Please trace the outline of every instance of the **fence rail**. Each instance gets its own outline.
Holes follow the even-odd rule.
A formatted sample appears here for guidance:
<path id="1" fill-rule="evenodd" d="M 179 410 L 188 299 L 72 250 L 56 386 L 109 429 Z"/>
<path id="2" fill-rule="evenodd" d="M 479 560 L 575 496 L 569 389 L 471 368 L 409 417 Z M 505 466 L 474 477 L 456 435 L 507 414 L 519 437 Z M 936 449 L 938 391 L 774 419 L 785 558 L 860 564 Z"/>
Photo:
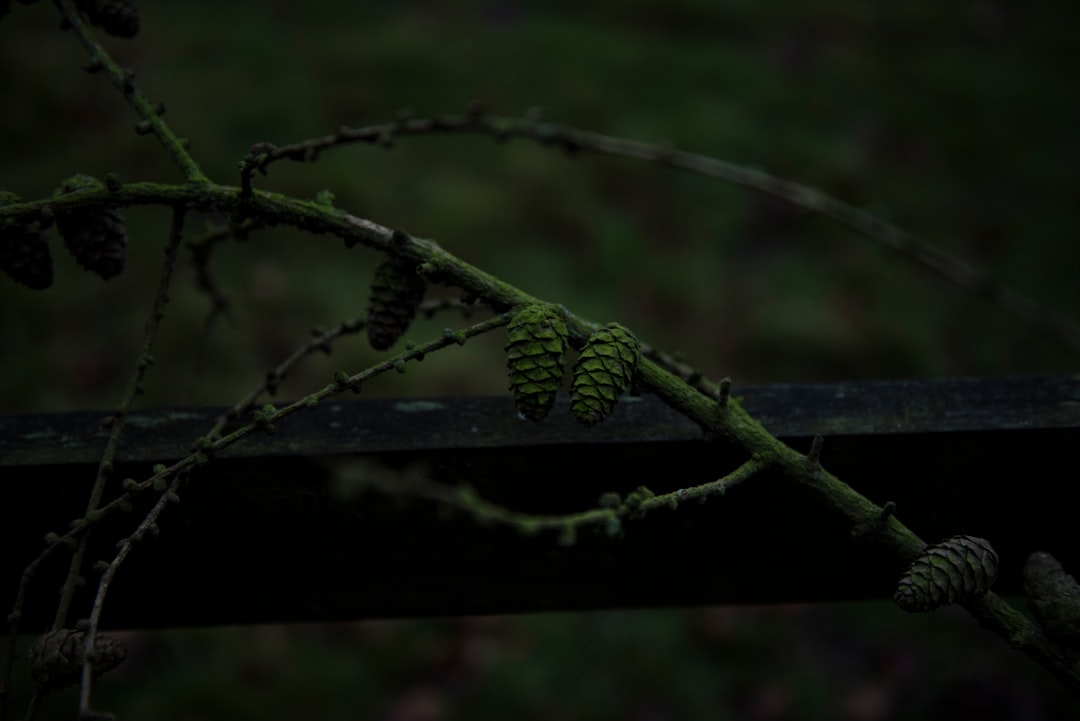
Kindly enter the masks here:
<path id="1" fill-rule="evenodd" d="M 642 484 L 660 493 L 713 480 L 745 460 L 738 450 L 702 441 L 699 428 L 650 397 L 626 399 L 606 422 L 590 430 L 576 426 L 564 397 L 542 425 L 516 419 L 509 397 L 332 401 L 282 422 L 275 434 L 248 438 L 194 473 L 181 498 L 161 519 L 161 536 L 137 547 L 110 590 L 105 627 L 154 627 L 516 612 L 585 608 L 828 601 L 889 597 L 899 569 L 863 543 L 853 542 L 847 522 L 786 480 L 767 473 L 711 501 L 626 522 L 622 539 L 586 532 L 568 549 L 547 533 L 531 536 L 445 512 L 429 501 L 353 491 L 345 479 L 359 472 L 420 473 L 438 482 L 470 484 L 490 500 L 524 511 L 559 513 L 594 506 L 603 491 L 627 492 Z M 1080 531 L 1066 494 L 1077 481 L 1075 459 L 1080 443 L 1080 377 L 1036 377 L 736 387 L 734 395 L 780 439 L 802 451 L 816 434 L 825 436 L 822 464 L 875 502 L 896 501 L 899 517 L 927 540 L 965 532 L 990 538 L 1002 558 L 999 592 L 1020 592 L 1019 569 L 1030 551 L 1047 549 L 1074 570 L 1080 567 Z M 81 514 L 106 436 L 103 413 L 0 415 L 0 608 L 10 608 L 21 568 L 42 549 L 42 536 Z M 222 409 L 186 407 L 132 413 L 113 480 L 147 477 L 152 464 L 181 459 Z M 35 577 L 22 628 L 36 631 L 50 622 L 67 558 L 58 558 Z M 129 532 L 134 520 L 126 517 L 107 522 L 93 534 L 89 559 L 110 558 L 116 539 Z M 94 583 L 90 582 L 77 602 L 88 603 Z"/>

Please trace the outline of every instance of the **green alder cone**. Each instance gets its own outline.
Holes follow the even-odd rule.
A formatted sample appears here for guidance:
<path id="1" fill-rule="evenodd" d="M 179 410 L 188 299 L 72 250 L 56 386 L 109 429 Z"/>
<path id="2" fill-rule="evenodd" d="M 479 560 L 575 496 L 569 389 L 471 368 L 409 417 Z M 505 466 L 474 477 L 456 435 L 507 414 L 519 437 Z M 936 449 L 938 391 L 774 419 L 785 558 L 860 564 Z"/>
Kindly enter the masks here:
<path id="1" fill-rule="evenodd" d="M 996 577 L 998 568 L 997 554 L 986 539 L 965 535 L 958 535 L 929 547 L 913 561 L 899 582 L 893 599 L 901 609 L 911 612 L 924 612 L 968 598 L 981 596 L 986 593 Z"/>
<path id="2" fill-rule="evenodd" d="M 564 354 L 567 342 L 568 332 L 562 319 L 552 310 L 546 306 L 535 305 L 525 307 L 513 316 L 508 329 L 508 342 L 506 346 L 510 385 L 518 411 L 524 417 L 535 422 L 540 422 L 546 417 L 554 403 L 556 393 L 562 381 Z"/>
<path id="3" fill-rule="evenodd" d="M 36 639 L 30 648 L 29 657 L 32 676 L 45 691 L 58 690 L 81 682 L 85 643 L 85 632 L 72 629 L 59 629 L 43 635 Z M 96 656 L 93 660 L 92 674 L 95 678 L 116 667 L 126 659 L 126 651 L 119 642 L 99 633 L 95 639 L 94 649 Z"/>
<path id="4" fill-rule="evenodd" d="M 1061 564 L 1049 553 L 1037 552 L 1028 557 L 1023 570 L 1024 588 L 1029 597 L 1029 604 L 1039 623 L 1051 638 L 1069 649 L 1072 653 L 1080 655 L 1080 585 L 1074 577 L 1066 573 Z"/>
<path id="5" fill-rule="evenodd" d="M 425 282 L 412 265 L 392 257 L 386 257 L 377 268 L 372 282 L 366 320 L 369 342 L 375 350 L 387 350 L 404 334 L 415 317 L 426 290 Z"/>
<path id="6" fill-rule="evenodd" d="M 50 250 L 44 236 L 34 224 L 19 225 L 12 223 L 0 223 L 0 269 L 18 283 L 35 290 L 40 290 L 50 287 L 53 279 L 53 268 Z M 0 207 L 17 202 L 20 198 L 15 194 L 8 191 L 0 191 Z"/>
<path id="7" fill-rule="evenodd" d="M 56 224 L 68 250 L 83 268 L 94 273 L 107 280 L 119 274 L 124 268 L 127 242 L 125 225 L 121 213 L 114 209 L 98 209 L 58 215 Z M 100 180 L 83 174 L 78 174 L 64 181 L 53 196 L 60 196 L 87 190 L 100 190 L 106 186 Z"/>
<path id="8" fill-rule="evenodd" d="M 609 323 L 589 337 L 574 366 L 571 399 L 571 409 L 580 423 L 586 426 L 593 426 L 606 418 L 612 410 L 618 397 L 629 388 L 640 357 L 638 340 L 629 329 L 618 323 Z"/>

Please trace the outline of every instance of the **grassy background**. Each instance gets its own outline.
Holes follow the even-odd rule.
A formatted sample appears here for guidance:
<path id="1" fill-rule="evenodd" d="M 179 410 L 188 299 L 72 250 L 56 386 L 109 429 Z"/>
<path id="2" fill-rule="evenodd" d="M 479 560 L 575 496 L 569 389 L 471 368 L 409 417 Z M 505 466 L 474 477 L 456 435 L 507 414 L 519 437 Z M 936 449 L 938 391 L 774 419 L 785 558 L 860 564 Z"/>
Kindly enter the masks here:
<path id="1" fill-rule="evenodd" d="M 392 118 L 402 106 L 420 113 L 461 111 L 474 99 L 503 115 L 542 105 L 553 120 L 640 140 L 657 141 L 765 169 L 863 205 L 1073 317 L 1080 317 L 1076 199 L 1080 161 L 1072 3 L 1056 2 L 1019 8 L 1003 3 L 700 2 L 497 3 L 296 3 L 142 3 L 143 30 L 134 41 L 105 41 L 151 97 L 166 102 L 168 123 L 192 139 L 194 155 L 214 181 L 236 184 L 236 164 L 254 141 L 283 143 Z M 435 239 L 462 258 L 591 320 L 622 320 L 652 344 L 684 353 L 713 377 L 731 375 L 736 383 L 1072 372 L 1076 360 L 994 309 L 827 222 L 706 178 L 625 160 L 562 155 L 528 145 L 457 137 L 407 139 L 388 151 L 369 147 L 338 148 L 313 165 L 276 165 L 259 186 L 308 197 L 328 187 L 349 212 Z M 151 640 L 115 704 L 174 700 L 177 718 L 226 718 L 231 710 L 205 700 L 182 705 L 190 689 L 243 689 L 253 644 L 276 644 L 252 672 L 309 705 L 324 698 L 327 718 L 932 718 L 920 699 L 968 683 L 971 700 L 1014 687 L 993 680 L 1026 674 L 993 639 L 986 651 L 953 617 L 906 626 L 893 610 L 869 624 L 893 641 L 872 641 L 858 611 L 844 624 L 838 608 L 776 615 L 765 610 L 627 614 L 349 627 L 345 643 L 327 650 L 311 639 L 338 631 L 291 629 L 184 634 Z M 202 334 L 208 305 L 184 267 L 160 336 L 145 405 L 231 404 L 308 334 L 308 328 L 362 315 L 376 254 L 326 238 L 275 230 L 220 250 L 215 271 L 233 303 L 233 324 Z M 0 281 L 0 411 L 15 412 L 112 407 L 131 370 L 169 221 L 163 209 L 131 209 L 128 270 L 109 284 L 83 273 L 52 238 L 57 280 L 45 294 Z M 0 185 L 30 199 L 47 195 L 72 172 L 169 181 L 180 179 L 154 140 L 133 133 L 134 115 L 105 79 L 78 71 L 85 54 L 71 35 L 57 32 L 54 10 L 42 3 L 14 9 L 0 24 Z M 365 394 L 455 395 L 506 391 L 500 335 L 443 354 L 409 373 L 365 385 Z M 881 643 L 902 645 L 918 668 L 877 711 L 848 711 L 850 669 L 817 641 L 820 627 L 836 622 L 843 652 L 870 664 Z M 496 663 L 456 686 L 456 661 L 432 668 L 418 637 L 441 649 L 470 639 L 476 625 L 498 636 Z M 282 387 L 281 398 L 295 397 L 327 382 L 335 369 L 360 370 L 379 357 L 358 337 L 306 365 Z M 738 654 L 702 633 L 701 621 L 729 612 L 755 641 Z M 221 693 L 216 704 L 269 704 L 232 710 L 273 719 L 299 717 L 274 694 Z M 1039 697 L 1022 718 L 1053 718 L 1054 686 L 1024 683 L 1013 699 Z M 956 632 L 957 663 L 937 663 L 947 651 L 915 642 L 947 636 Z M 625 670 L 626 643 L 666 649 Z M 423 341 L 457 319 L 418 322 L 408 337 Z M 894 687 L 891 672 L 872 665 L 868 683 Z"/>
<path id="2" fill-rule="evenodd" d="M 213 179 L 236 184 L 236 161 L 257 141 L 283 143 L 391 118 L 403 106 L 420 113 L 462 111 L 472 99 L 503 115 L 542 105 L 553 119 L 635 139 L 657 141 L 767 169 L 879 211 L 915 234 L 990 270 L 1049 306 L 1078 316 L 1076 192 L 1079 112 L 1069 80 L 1075 61 L 1068 24 L 1053 7 L 1007 8 L 992 2 L 904 4 L 903 8 L 853 3 L 711 4 L 597 3 L 573 12 L 496 3 L 398 4 L 392 12 L 356 3 L 147 3 L 139 38 L 108 43 L 152 98 L 165 101 L 170 124 L 193 141 L 193 152 Z M 431 137 L 403 140 L 390 152 L 365 146 L 338 149 L 315 164 L 276 165 L 262 186 L 307 197 L 329 187 L 342 208 L 435 240 L 472 263 L 593 320 L 622 320 L 655 345 L 684 352 L 711 374 L 744 382 L 1069 372 L 1073 359 L 1010 318 L 828 222 L 794 211 L 770 199 L 702 177 L 622 159 L 564 157 L 541 148 L 465 137 Z M 279 231 L 221 251 L 217 274 L 234 304 L 235 326 L 200 340 L 208 303 L 189 283 L 179 284 L 158 355 L 179 360 L 151 377 L 148 404 L 227 403 L 315 325 L 361 314 L 376 255 L 361 248 L 347 253 L 337 240 Z M 175 182 L 179 176 L 153 140 L 132 133 L 133 114 L 105 79 L 78 72 L 84 53 L 71 36 L 56 32 L 51 9 L 17 7 L 0 27 L 6 110 L 0 118 L 0 185 L 30 198 L 48 194 L 72 171 Z M 56 286 L 44 295 L 0 283 L 0 320 L 15 352 L 5 353 L 0 398 L 10 410 L 110 407 L 129 371 L 156 265 L 167 228 L 166 210 L 132 209 L 130 271 L 108 285 L 84 274 L 56 245 Z M 504 393 L 503 369 L 494 344 L 458 350 L 417 374 L 372 385 L 372 392 L 396 394 Z M 283 395 L 301 394 L 337 369 L 366 366 L 375 356 L 361 339 L 299 374 Z M 439 319 L 411 333 L 420 340 L 447 324 Z"/>

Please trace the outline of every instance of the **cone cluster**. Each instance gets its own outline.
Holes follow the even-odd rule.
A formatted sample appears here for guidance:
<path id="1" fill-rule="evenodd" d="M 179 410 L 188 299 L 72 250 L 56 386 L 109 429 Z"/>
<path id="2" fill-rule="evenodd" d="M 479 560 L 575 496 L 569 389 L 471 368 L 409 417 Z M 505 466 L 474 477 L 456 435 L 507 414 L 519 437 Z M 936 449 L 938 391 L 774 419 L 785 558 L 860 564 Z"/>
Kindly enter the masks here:
<path id="1" fill-rule="evenodd" d="M 929 547 L 913 561 L 900 580 L 893 599 L 903 610 L 911 612 L 924 612 L 971 597 L 977 597 L 986 593 L 996 577 L 998 568 L 998 556 L 986 539 L 965 535 L 958 535 Z"/>
<path id="2" fill-rule="evenodd" d="M 88 211 L 78 211 L 57 216 L 57 227 L 68 249 L 82 267 L 107 280 L 119 274 L 124 268 L 127 240 L 123 216 L 116 209 L 101 208 Z M 104 183 L 90 176 L 78 174 L 64 181 L 53 195 L 60 196 L 83 191 L 104 189 Z"/>
<path id="3" fill-rule="evenodd" d="M 571 409 L 580 423 L 586 426 L 593 426 L 606 418 L 612 410 L 618 397 L 629 388 L 640 357 L 638 340 L 629 329 L 618 323 L 608 323 L 590 337 L 581 351 L 574 365 L 571 398 Z"/>
<path id="4" fill-rule="evenodd" d="M 40 636 L 34 642 L 28 652 L 32 677 L 46 690 L 59 690 L 80 682 L 85 648 L 85 631 L 71 629 L 59 629 Z M 92 673 L 95 678 L 116 667 L 126 658 L 126 651 L 119 642 L 99 633 L 95 639 Z"/>
<path id="5" fill-rule="evenodd" d="M 540 305 L 526 306 L 514 315 L 510 322 L 506 347 L 510 386 L 519 413 L 527 419 L 538 422 L 545 418 L 554 404 L 556 393 L 562 381 L 564 356 L 568 337 L 568 332 L 562 319 L 550 308 Z"/>
<path id="6" fill-rule="evenodd" d="M 1065 646 L 1080 649 L 1080 583 L 1065 571 L 1060 562 L 1049 553 L 1037 552 L 1028 557 L 1023 570 L 1024 589 L 1029 598 L 1029 605 L 1039 624 L 1051 638 Z"/>
<path id="7" fill-rule="evenodd" d="M 129 0 L 76 0 L 76 5 L 86 16 L 90 23 L 101 28 L 107 33 L 116 37 L 133 38 L 138 33 L 140 25 L 136 3 Z"/>
<path id="8" fill-rule="evenodd" d="M 410 264 L 392 257 L 386 257 L 377 268 L 372 281 L 366 319 L 369 342 L 375 350 L 385 350 L 391 347 L 405 332 L 415 317 L 426 290 L 425 281 Z"/>
<path id="9" fill-rule="evenodd" d="M 36 223 L 22 225 L 11 223 L 0 224 L 0 269 L 17 282 L 32 289 L 41 290 L 50 286 L 53 278 L 53 269 L 50 249 L 42 233 Z M 17 202 L 20 198 L 12 192 L 0 191 L 0 207 Z"/>

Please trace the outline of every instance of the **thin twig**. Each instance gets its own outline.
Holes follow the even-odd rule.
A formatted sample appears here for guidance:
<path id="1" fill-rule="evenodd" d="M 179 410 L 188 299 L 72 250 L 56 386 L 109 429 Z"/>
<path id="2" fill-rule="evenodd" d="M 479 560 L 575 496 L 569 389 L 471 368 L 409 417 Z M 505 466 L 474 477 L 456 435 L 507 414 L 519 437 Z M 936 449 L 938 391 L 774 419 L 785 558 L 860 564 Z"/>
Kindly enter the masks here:
<path id="1" fill-rule="evenodd" d="M 341 127 L 333 134 L 281 146 L 262 144 L 261 171 L 276 160 L 313 161 L 325 150 L 343 144 L 359 142 L 387 145 L 399 137 L 453 133 L 485 134 L 499 141 L 516 138 L 525 139 L 572 154 L 592 152 L 653 162 L 702 174 L 779 198 L 791 204 L 827 217 L 895 252 L 907 260 L 930 271 L 968 293 L 989 299 L 1003 310 L 1074 353 L 1080 354 L 1080 324 L 1058 312 L 1040 305 L 1028 296 L 993 278 L 985 271 L 912 236 L 895 225 L 873 214 L 843 202 L 820 191 L 758 170 L 708 156 L 677 150 L 669 146 L 644 143 L 582 130 L 533 118 L 496 117 L 473 112 L 465 115 L 448 114 L 421 118 L 400 118 L 396 121 L 357 128 Z"/>
<path id="2" fill-rule="evenodd" d="M 495 522 L 510 526 L 525 534 L 531 534 L 543 529 L 560 531 L 564 539 L 573 538 L 580 527 L 595 526 L 604 527 L 610 535 L 617 535 L 621 530 L 621 518 L 639 519 L 650 511 L 662 509 L 676 509 L 680 504 L 692 501 L 703 502 L 713 496 L 720 495 L 766 469 L 768 464 L 757 458 L 750 458 L 733 471 L 714 481 L 657 495 L 642 486 L 623 499 L 613 492 L 602 495 L 598 507 L 562 514 L 536 514 L 513 510 L 480 497 L 472 487 L 467 485 L 452 486 L 407 474 L 385 477 L 378 474 L 365 474 L 366 485 L 383 494 L 425 499 L 465 512 L 481 523 Z"/>
<path id="3" fill-rule="evenodd" d="M 218 438 L 230 421 L 242 416 L 253 408 L 264 393 L 274 394 L 279 383 L 286 378 L 293 368 L 305 358 L 317 352 L 329 353 L 333 342 L 345 336 L 359 333 L 367 327 L 366 318 L 356 318 L 341 323 L 329 330 L 316 329 L 312 331 L 313 338 L 296 349 L 278 365 L 266 373 L 264 380 L 216 420 L 208 435 L 209 438 Z M 474 307 L 454 299 L 440 299 L 423 302 L 416 312 L 429 319 L 439 311 L 448 310 L 460 310 L 465 318 L 471 316 Z"/>
<path id="4" fill-rule="evenodd" d="M 183 474 L 177 474 L 149 511 L 134 532 L 118 543 L 118 552 L 104 570 L 102 574 L 89 618 L 85 636 L 79 700 L 79 710 L 80 718 L 85 718 L 92 714 L 90 708 L 93 662 L 98 627 L 106 595 L 116 572 L 135 546 L 148 533 L 156 532 L 156 521 L 168 503 L 179 501 L 177 491 L 184 479 Z"/>
<path id="5" fill-rule="evenodd" d="M 183 228 L 186 211 L 182 208 L 175 208 L 160 277 L 151 314 L 145 328 L 143 342 L 136 363 L 136 367 L 120 402 L 111 417 L 110 433 L 88 501 L 85 518 L 90 518 L 97 513 L 106 482 L 112 473 L 114 457 L 123 431 L 127 411 L 136 397 L 141 393 L 141 383 L 146 372 L 153 362 L 151 351 L 155 337 L 169 299 L 168 295 Z M 64 625 L 80 572 L 89 535 L 89 529 L 81 538 L 72 559 L 62 591 L 53 625 L 53 631 Z"/>
<path id="6" fill-rule="evenodd" d="M 133 107 L 140 118 L 138 129 L 140 133 L 152 133 L 158 138 L 187 181 L 204 183 L 209 182 L 187 149 L 187 139 L 176 136 L 162 119 L 163 106 L 153 103 L 139 91 L 135 84 L 133 71 L 120 67 L 100 43 L 69 0 L 53 0 L 62 16 L 90 54 L 90 63 L 86 68 L 92 72 L 103 71 L 128 103 Z"/>
<path id="7" fill-rule="evenodd" d="M 9 682 L 22 606 L 29 583 L 39 565 L 57 549 L 72 543 L 76 545 L 61 592 L 61 596 L 51 630 L 57 630 L 65 625 L 75 588 L 81 576 L 81 571 L 91 527 L 103 517 L 103 508 L 99 507 L 106 482 L 112 473 L 113 461 L 123 429 L 127 410 L 141 390 L 140 385 L 147 369 L 153 362 L 151 351 L 156 333 L 164 314 L 186 212 L 183 208 L 175 208 L 163 265 L 153 307 L 144 332 L 143 343 L 138 356 L 135 369 L 119 405 L 110 417 L 110 433 L 87 504 L 86 513 L 64 536 L 58 536 L 24 569 L 9 620 L 10 628 L 8 648 L 8 661 L 5 665 L 2 682 L 5 693 Z M 118 508 L 117 499 L 108 506 Z"/>

